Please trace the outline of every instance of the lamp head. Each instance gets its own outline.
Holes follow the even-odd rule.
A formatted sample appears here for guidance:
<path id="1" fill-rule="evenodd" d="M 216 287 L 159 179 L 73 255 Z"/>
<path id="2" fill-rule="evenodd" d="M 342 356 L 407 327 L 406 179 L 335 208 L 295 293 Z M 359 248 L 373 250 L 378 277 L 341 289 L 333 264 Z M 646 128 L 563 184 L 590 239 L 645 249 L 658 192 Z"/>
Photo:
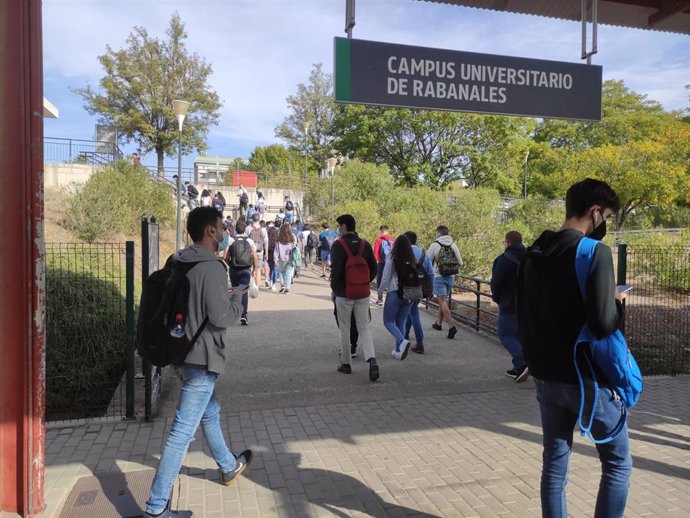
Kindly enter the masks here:
<path id="1" fill-rule="evenodd" d="M 332 174 L 338 161 L 337 158 L 330 158 L 326 160 L 327 164 L 327 167 L 328 169 L 331 173 Z"/>
<path id="2" fill-rule="evenodd" d="M 188 111 L 190 104 L 189 102 L 181 100 L 173 100 L 173 109 L 176 116 L 178 120 L 179 129 L 181 132 L 183 123 Z"/>

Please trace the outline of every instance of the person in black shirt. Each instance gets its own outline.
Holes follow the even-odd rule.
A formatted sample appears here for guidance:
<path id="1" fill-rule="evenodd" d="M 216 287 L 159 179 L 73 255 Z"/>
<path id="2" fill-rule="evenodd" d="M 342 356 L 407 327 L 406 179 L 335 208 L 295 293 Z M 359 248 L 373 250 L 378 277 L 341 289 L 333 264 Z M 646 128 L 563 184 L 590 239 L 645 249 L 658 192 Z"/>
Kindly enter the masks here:
<path id="1" fill-rule="evenodd" d="M 516 312 L 516 296 L 518 268 L 525 252 L 525 247 L 522 243 L 522 235 L 516 231 L 510 231 L 505 236 L 504 243 L 505 251 L 495 259 L 492 269 L 491 285 L 492 299 L 499 305 L 498 328 L 498 337 L 502 344 L 511 355 L 513 367 L 505 373 L 517 382 L 521 382 L 527 379 L 529 372 L 522 350 L 518 334 L 518 322 Z"/>
<path id="2" fill-rule="evenodd" d="M 587 179 L 570 186 L 566 194 L 566 217 L 560 231 L 544 231 L 528 250 L 521 263 L 518 278 L 518 317 L 521 339 L 530 373 L 535 379 L 542 420 L 544 450 L 541 483 L 542 514 L 544 518 L 564 518 L 568 516 L 565 489 L 567 482 L 568 461 L 580 404 L 580 389 L 574 363 L 574 344 L 584 323 L 598 339 L 608 336 L 619 327 L 622 316 L 622 296 L 616 291 L 611 250 L 608 246 L 597 246 L 587 279 L 586 300 L 581 296 L 575 269 L 577 245 L 584 235 L 600 240 L 606 232 L 606 220 L 621 207 L 617 195 L 605 182 Z M 632 467 L 626 427 L 611 442 L 596 445 L 601 463 L 602 474 L 594 514 L 594 518 L 620 518 L 624 513 Z M 623 402 L 610 387 L 600 386 L 592 430 L 598 436 L 608 435 L 619 423 Z"/>

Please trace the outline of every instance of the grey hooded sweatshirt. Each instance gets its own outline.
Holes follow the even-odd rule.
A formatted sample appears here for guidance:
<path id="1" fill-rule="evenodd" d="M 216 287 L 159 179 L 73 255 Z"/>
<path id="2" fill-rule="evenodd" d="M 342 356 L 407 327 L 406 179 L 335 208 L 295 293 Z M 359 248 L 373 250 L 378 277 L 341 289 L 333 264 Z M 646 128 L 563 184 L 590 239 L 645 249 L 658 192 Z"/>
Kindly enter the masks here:
<path id="1" fill-rule="evenodd" d="M 241 295 L 234 296 L 228 294 L 228 283 L 227 268 L 223 260 L 205 248 L 197 245 L 192 245 L 174 254 L 174 259 L 187 263 L 192 262 L 199 263 L 187 273 L 190 289 L 187 319 L 185 329 L 187 337 L 191 340 L 207 316 L 210 320 L 185 360 L 185 364 L 205 368 L 211 372 L 223 374 L 228 355 L 226 347 L 228 343 L 227 328 L 237 323 L 242 312 Z"/>
<path id="2" fill-rule="evenodd" d="M 463 261 L 459 250 L 457 246 L 450 235 L 446 235 L 435 238 L 437 239 L 428 247 L 427 255 L 433 263 L 435 276 L 440 276 L 440 275 L 437 263 L 437 258 L 442 246 L 450 246 L 456 256 L 460 267 L 463 267 Z"/>

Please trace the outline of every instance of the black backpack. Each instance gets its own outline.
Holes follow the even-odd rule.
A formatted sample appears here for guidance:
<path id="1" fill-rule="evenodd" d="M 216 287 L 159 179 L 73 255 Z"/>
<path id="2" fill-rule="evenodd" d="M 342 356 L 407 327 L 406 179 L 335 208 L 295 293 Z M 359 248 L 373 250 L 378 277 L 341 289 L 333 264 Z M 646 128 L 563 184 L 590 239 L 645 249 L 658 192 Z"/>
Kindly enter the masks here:
<path id="1" fill-rule="evenodd" d="M 292 211 L 294 208 L 294 206 L 292 202 L 288 200 L 285 205 L 286 212 L 287 211 Z"/>
<path id="2" fill-rule="evenodd" d="M 247 204 L 249 200 L 248 194 L 246 192 L 242 192 L 240 195 L 240 203 L 243 204 Z"/>
<path id="3" fill-rule="evenodd" d="M 310 250 L 312 249 L 316 249 L 318 247 L 319 241 L 318 237 L 312 230 L 308 236 L 306 244 L 306 248 Z"/>
<path id="4" fill-rule="evenodd" d="M 156 367 L 164 367 L 171 364 L 182 365 L 186 357 L 208 323 L 207 316 L 190 342 L 185 333 L 177 337 L 171 334 L 177 325 L 185 326 L 187 317 L 190 286 L 186 274 L 199 263 L 185 263 L 173 260 L 172 255 L 162 269 L 152 274 L 144 281 L 137 324 L 136 347 L 140 356 Z"/>
<path id="5" fill-rule="evenodd" d="M 247 240 L 246 236 L 237 236 L 234 242 L 230 247 L 228 251 L 228 265 L 236 269 L 243 269 L 251 267 L 253 264 L 252 253 L 251 255 L 252 250 L 251 246 Z"/>
<path id="6" fill-rule="evenodd" d="M 401 272 L 398 272 L 399 295 L 404 301 L 416 303 L 420 301 L 424 296 L 424 281 L 427 274 L 423 266 L 424 256 L 423 254 L 419 262 L 405 262 Z"/>

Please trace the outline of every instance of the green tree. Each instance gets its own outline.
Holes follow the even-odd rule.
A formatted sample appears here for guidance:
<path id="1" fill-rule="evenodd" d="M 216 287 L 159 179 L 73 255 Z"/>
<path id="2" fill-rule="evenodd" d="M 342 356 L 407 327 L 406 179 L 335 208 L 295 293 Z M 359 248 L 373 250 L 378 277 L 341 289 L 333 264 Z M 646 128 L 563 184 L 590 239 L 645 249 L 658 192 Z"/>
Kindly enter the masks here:
<path id="1" fill-rule="evenodd" d="M 100 81 L 100 92 L 89 86 L 73 90 L 85 99 L 85 108 L 90 114 L 98 115 L 100 122 L 117 126 L 120 135 L 127 141 L 135 141 L 144 152 L 155 150 L 157 157 L 159 175 L 163 176 L 164 156 L 176 156 L 178 137 L 178 124 L 172 108 L 172 101 L 178 98 L 191 103 L 183 128 L 182 141 L 182 152 L 186 154 L 196 150 L 202 153 L 206 148 L 206 139 L 210 126 L 218 123 L 221 103 L 217 94 L 207 83 L 213 69 L 198 54 L 188 52 L 185 43 L 187 35 L 179 14 L 174 13 L 171 17 L 166 41 L 150 36 L 144 27 L 135 27 L 128 38 L 126 48 L 115 51 L 108 44 L 105 54 L 98 58 L 106 74 Z"/>
<path id="2" fill-rule="evenodd" d="M 525 119 L 391 108 L 349 105 L 338 108 L 334 128 L 337 149 L 345 155 L 388 166 L 392 174 L 401 185 L 412 186 L 423 184 L 436 189 L 447 187 L 451 182 L 464 178 L 473 189 L 483 185 L 502 185 L 510 191 L 515 185 L 502 181 L 505 175 L 514 172 L 515 158 L 526 154 L 515 151 L 519 141 L 524 148 L 530 125 Z"/>
<path id="3" fill-rule="evenodd" d="M 251 153 L 249 159 L 249 169 L 253 171 L 265 173 L 282 173 L 299 175 L 303 168 L 303 157 L 296 151 L 279 144 L 272 144 L 267 146 L 254 148 Z"/>
<path id="4" fill-rule="evenodd" d="M 275 136 L 287 142 L 291 149 L 298 151 L 304 157 L 305 151 L 309 160 L 309 169 L 318 171 L 324 168 L 326 159 L 332 156 L 332 131 L 334 111 L 333 90 L 333 77 L 322 70 L 323 64 L 314 64 L 307 84 L 298 83 L 296 95 L 290 95 L 286 99 L 290 113 L 275 130 Z"/>

